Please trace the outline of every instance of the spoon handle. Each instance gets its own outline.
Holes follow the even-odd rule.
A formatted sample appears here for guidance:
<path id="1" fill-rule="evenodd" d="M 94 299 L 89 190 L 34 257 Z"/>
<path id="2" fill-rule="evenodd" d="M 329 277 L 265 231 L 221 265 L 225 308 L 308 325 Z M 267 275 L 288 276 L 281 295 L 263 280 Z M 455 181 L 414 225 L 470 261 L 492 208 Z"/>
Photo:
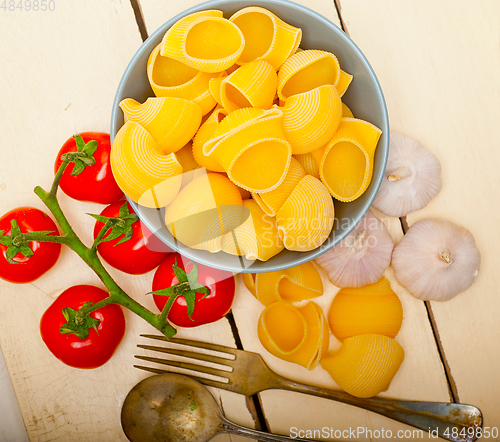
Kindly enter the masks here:
<path id="1" fill-rule="evenodd" d="M 420 429 L 427 433 L 432 432 L 445 440 L 454 441 L 471 442 L 476 440 L 481 433 L 477 430 L 482 427 L 482 414 L 479 409 L 471 405 L 454 403 L 434 402 L 408 401 L 379 398 L 358 398 L 341 391 L 333 390 L 302 384 L 277 375 L 275 388 L 295 391 L 338 401 L 368 410 Z M 453 429 L 458 429 L 458 434 Z"/>
<path id="2" fill-rule="evenodd" d="M 287 442 L 291 441 L 304 442 L 318 442 L 310 439 L 304 439 L 292 438 L 282 435 L 264 432 L 261 431 L 240 426 L 234 423 L 229 421 L 221 416 L 221 423 L 219 429 L 223 432 L 234 434 L 250 438 L 253 438 L 262 442 Z"/>

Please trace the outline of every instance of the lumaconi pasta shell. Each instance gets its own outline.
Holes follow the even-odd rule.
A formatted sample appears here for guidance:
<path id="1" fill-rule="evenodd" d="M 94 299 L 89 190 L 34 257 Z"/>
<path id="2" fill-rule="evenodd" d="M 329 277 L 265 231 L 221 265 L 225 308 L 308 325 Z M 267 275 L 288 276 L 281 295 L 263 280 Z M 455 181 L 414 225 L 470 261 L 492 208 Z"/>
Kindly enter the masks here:
<path id="1" fill-rule="evenodd" d="M 233 65 L 239 58 L 245 46 L 245 39 L 240 29 L 233 23 L 222 17 L 222 11 L 208 10 L 191 14 L 177 21 L 166 33 L 161 44 L 161 55 L 170 57 L 180 61 L 200 71 L 212 73 L 223 71 Z"/>
<path id="2" fill-rule="evenodd" d="M 165 224 L 174 237 L 183 244 L 192 248 L 217 252 L 221 250 L 221 243 L 223 234 L 233 229 L 241 223 L 242 209 L 242 202 L 240 194 L 236 186 L 225 176 L 215 173 L 209 173 L 196 178 L 184 187 L 173 201 L 167 208 L 165 214 Z"/>
<path id="3" fill-rule="evenodd" d="M 192 146 L 194 159 L 201 166 L 211 171 L 220 172 L 224 172 L 224 168 L 212 157 L 204 155 L 203 150 L 204 144 L 212 138 L 219 124 L 228 114 L 226 110 L 222 108 L 216 108 L 207 120 L 203 123 L 194 137 Z"/>
<path id="4" fill-rule="evenodd" d="M 235 13 L 229 20 L 235 23 L 241 30 L 245 38 L 245 47 L 237 63 L 242 64 L 248 63 L 257 60 L 262 60 L 268 62 L 277 70 L 291 54 L 295 52 L 301 41 L 302 33 L 301 29 L 292 26 L 286 23 L 274 14 L 266 9 L 259 7 L 246 7 Z"/>
<path id="5" fill-rule="evenodd" d="M 326 241 L 333 227 L 334 215 L 334 207 L 332 199 L 324 185 L 319 180 L 307 174 L 297 185 L 290 196 L 278 211 L 276 217 L 279 231 L 285 245 L 288 250 L 299 251 L 309 251 L 318 247 Z"/>
<path id="6" fill-rule="evenodd" d="M 245 256 L 248 260 L 255 260 L 266 261 L 280 252 L 284 249 L 283 243 L 278 232 L 275 219 L 265 214 L 259 206 L 251 198 L 243 201 L 243 205 L 249 212 L 249 217 L 233 230 L 226 233 L 222 239 L 222 250 L 233 255 Z M 243 218 L 247 213 L 243 212 Z"/>
<path id="7" fill-rule="evenodd" d="M 307 175 L 311 175 L 320 180 L 319 167 L 318 163 L 314 157 L 310 152 L 306 154 L 298 154 L 293 156 L 301 165 L 304 169 Z"/>
<path id="8" fill-rule="evenodd" d="M 329 335 L 326 320 L 320 307 L 312 301 L 301 307 L 295 307 L 291 304 L 279 301 L 268 305 L 259 318 L 258 331 L 259 340 L 266 350 L 275 356 L 286 361 L 296 363 L 310 370 L 315 368 L 328 349 Z"/>
<path id="9" fill-rule="evenodd" d="M 403 319 L 403 307 L 396 293 L 392 290 L 389 281 L 383 276 L 378 282 L 358 288 L 344 288 L 339 291 L 333 300 L 327 316 L 330 329 L 336 338 L 340 341 L 350 337 L 365 334 L 379 334 L 395 338 L 401 327 Z"/>
<path id="10" fill-rule="evenodd" d="M 160 43 L 152 52 L 149 58 L 147 66 L 147 73 L 150 84 L 154 92 L 157 97 L 173 97 L 182 98 L 193 101 L 199 105 L 204 115 L 214 108 L 216 101 L 211 94 L 209 88 L 209 83 L 211 79 L 220 77 L 225 74 L 221 72 L 215 73 L 207 73 L 199 71 L 179 61 L 169 57 L 164 57 L 160 55 Z"/>
<path id="11" fill-rule="evenodd" d="M 340 78 L 341 69 L 338 61 L 334 54 L 325 51 L 317 50 L 305 50 L 297 52 L 286 60 L 281 67 L 278 74 L 278 86 L 277 90 L 279 98 L 284 101 L 290 96 L 309 91 L 323 85 L 330 85 L 337 86 Z"/>
<path id="12" fill-rule="evenodd" d="M 195 161 L 192 150 L 192 141 L 190 141 L 181 149 L 175 153 L 178 161 L 182 167 L 183 171 L 181 188 L 185 187 L 186 185 L 194 179 L 206 173 L 204 169 L 200 168 L 199 164 Z"/>
<path id="13" fill-rule="evenodd" d="M 353 79 L 353 75 L 349 74 L 342 70 L 340 72 L 339 80 L 336 86 L 336 88 L 338 92 L 340 97 L 342 97 L 346 91 Z"/>
<path id="14" fill-rule="evenodd" d="M 364 193 L 371 181 L 373 172 L 373 164 L 376 147 L 382 131 L 372 124 L 365 121 L 353 118 L 342 118 L 338 130 L 328 144 L 312 153 L 320 165 L 320 173 L 321 179 L 333 197 L 344 202 L 353 201 Z"/>
<path id="15" fill-rule="evenodd" d="M 277 301 L 294 302 L 306 300 L 323 295 L 323 284 L 319 272 L 312 262 L 307 263 L 284 270 L 274 272 L 260 273 L 255 275 L 254 289 L 256 298 L 265 306 Z"/>
<path id="16" fill-rule="evenodd" d="M 366 334 L 345 339 L 340 349 L 323 357 L 321 361 L 321 365 L 344 391 L 356 397 L 365 398 L 371 397 L 387 390 L 393 378 L 404 360 L 404 351 L 400 344 L 386 336 L 374 334 Z"/>
<path id="17" fill-rule="evenodd" d="M 292 145 L 292 154 L 300 154 L 309 153 L 325 145 L 334 135 L 340 123 L 342 112 L 342 105 L 340 97 L 335 87 L 330 85 L 323 85 L 309 91 L 291 96 L 287 99 L 283 108 L 283 128 L 286 139 Z"/>
<path id="18" fill-rule="evenodd" d="M 292 157 L 288 171 L 282 183 L 272 191 L 260 194 L 256 193 L 252 193 L 252 198 L 255 200 L 265 213 L 271 216 L 275 216 L 278 211 L 292 192 L 295 187 L 306 174 L 299 162 Z"/>
<path id="19" fill-rule="evenodd" d="M 164 207 L 172 201 L 179 191 L 181 184 L 182 167 L 173 153 L 166 155 L 162 153 L 158 145 L 147 131 L 137 123 L 129 121 L 122 126 L 113 141 L 110 158 L 113 175 L 117 183 L 124 193 L 135 202 L 147 207 Z"/>
<path id="20" fill-rule="evenodd" d="M 165 97 L 160 98 L 150 97 L 142 104 L 131 98 L 128 98 L 121 101 L 120 106 L 124 114 L 125 121 L 132 121 L 137 123 L 146 129 L 156 142 L 164 154 L 176 152 L 188 143 L 195 134 L 199 127 L 201 122 L 202 114 L 200 106 L 193 102 L 181 98 Z"/>
<path id="21" fill-rule="evenodd" d="M 354 116 L 352 112 L 348 106 L 344 103 L 342 101 L 342 117 L 345 118 L 345 117 L 350 118 L 354 118 Z"/>
<path id="22" fill-rule="evenodd" d="M 213 138 L 205 144 L 203 150 L 204 154 L 214 158 L 224 169 L 232 181 L 239 186 L 251 192 L 268 192 L 279 186 L 285 177 L 288 169 L 291 157 L 291 146 L 285 139 L 282 128 L 282 111 L 276 108 L 266 111 L 255 108 L 242 108 L 228 115 L 218 126 Z M 274 167 L 269 167 L 270 163 Z"/>
<path id="23" fill-rule="evenodd" d="M 277 85 L 277 76 L 273 66 L 263 60 L 258 60 L 246 64 L 235 71 L 224 79 L 221 83 L 220 96 L 223 107 L 230 112 L 240 108 L 253 107 L 264 109 L 269 109 L 272 107 Z"/>
<path id="24" fill-rule="evenodd" d="M 256 274 L 248 273 L 242 273 L 242 278 L 245 285 L 248 290 L 256 297 L 255 284 L 255 280 Z"/>
<path id="25" fill-rule="evenodd" d="M 222 81 L 227 77 L 215 77 L 217 78 L 212 78 L 209 83 L 209 89 L 212 96 L 214 98 L 218 105 L 222 106 L 221 87 Z"/>

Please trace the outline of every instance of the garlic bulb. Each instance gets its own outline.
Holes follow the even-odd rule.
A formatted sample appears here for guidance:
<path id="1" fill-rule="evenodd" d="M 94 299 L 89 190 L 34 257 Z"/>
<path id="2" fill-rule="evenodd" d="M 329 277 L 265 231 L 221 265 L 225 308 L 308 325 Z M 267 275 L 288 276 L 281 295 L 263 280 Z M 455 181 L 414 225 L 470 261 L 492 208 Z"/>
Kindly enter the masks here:
<path id="1" fill-rule="evenodd" d="M 389 266 L 394 243 L 385 226 L 372 212 L 368 211 L 366 215 L 347 237 L 334 247 L 317 258 L 316 262 L 326 271 L 331 282 L 338 287 L 359 287 L 377 282 L 382 276 L 385 269 Z"/>
<path id="2" fill-rule="evenodd" d="M 372 205 L 389 216 L 402 217 L 411 212 L 425 207 L 429 202 L 441 190 L 441 166 L 438 158 L 417 141 L 401 134 L 392 132 L 390 136 L 390 143 L 388 160 L 385 172 L 385 178 L 382 182 L 378 193 Z"/>
<path id="3" fill-rule="evenodd" d="M 481 258 L 472 235 L 468 230 L 449 221 L 431 220 L 422 220 L 413 225 L 394 250 L 392 260 L 396 278 L 414 297 L 424 300 L 446 301 L 470 287 L 475 280 L 480 264 Z"/>

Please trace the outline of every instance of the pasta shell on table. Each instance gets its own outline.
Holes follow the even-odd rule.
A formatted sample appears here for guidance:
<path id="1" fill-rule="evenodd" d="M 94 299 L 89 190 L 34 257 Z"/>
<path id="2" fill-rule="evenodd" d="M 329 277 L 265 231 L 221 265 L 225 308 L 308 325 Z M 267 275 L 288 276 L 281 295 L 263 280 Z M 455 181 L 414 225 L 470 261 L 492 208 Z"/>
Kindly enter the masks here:
<path id="1" fill-rule="evenodd" d="M 242 278 L 244 283 L 246 287 L 255 298 L 256 296 L 255 282 L 256 274 L 250 273 L 242 273 Z"/>
<path id="2" fill-rule="evenodd" d="M 365 334 L 345 339 L 339 350 L 327 353 L 321 360 L 321 366 L 326 370 L 341 389 L 354 396 L 362 398 L 368 398 L 387 390 L 392 380 L 399 369 L 404 359 L 404 351 L 400 344 L 393 339 L 386 336 L 375 334 Z"/>
<path id="3" fill-rule="evenodd" d="M 337 131 L 331 140 L 325 146 L 312 152 L 319 165 L 321 179 L 332 196 L 340 201 L 348 202 L 356 199 L 362 195 L 371 182 L 373 171 L 373 164 L 376 147 L 382 131 L 372 124 L 363 120 L 352 118 L 342 118 Z"/>
<path id="4" fill-rule="evenodd" d="M 227 117 L 228 113 L 225 109 L 218 107 L 213 111 L 209 117 L 201 126 L 193 139 L 192 150 L 194 159 L 200 166 L 205 168 L 210 171 L 220 172 L 224 172 L 224 168 L 212 157 L 204 155 L 203 150 L 204 144 L 212 138 L 218 126 L 223 119 Z"/>
<path id="5" fill-rule="evenodd" d="M 278 232 L 275 219 L 265 214 L 259 206 L 252 199 L 248 199 L 241 202 L 244 208 L 243 217 L 248 216 L 243 222 L 230 232 L 227 232 L 222 239 L 222 251 L 233 255 L 244 256 L 250 260 L 255 260 L 266 261 L 280 252 L 284 249 L 283 243 Z"/>
<path id="6" fill-rule="evenodd" d="M 278 211 L 276 217 L 279 231 L 285 245 L 288 250 L 299 251 L 309 251 L 317 248 L 326 241 L 332 229 L 334 220 L 334 207 L 332 199 L 324 185 L 319 180 L 307 174 L 297 185 L 286 201 Z"/>
<path id="7" fill-rule="evenodd" d="M 330 85 L 323 85 L 309 91 L 297 94 L 288 98 L 282 108 L 283 114 L 283 128 L 286 139 L 292 145 L 292 154 L 302 154 L 309 153 L 323 146 L 332 138 L 340 124 L 342 113 L 342 105 L 340 97 L 335 87 Z"/>
<path id="8" fill-rule="evenodd" d="M 274 272 L 260 273 L 255 275 L 254 289 L 256 298 L 265 306 L 277 301 L 292 302 L 290 303 L 307 300 L 323 295 L 323 284 L 319 272 L 312 262 L 309 262 L 287 269 Z"/>
<path id="9" fill-rule="evenodd" d="M 293 95 L 309 91 L 323 85 L 332 85 L 336 87 L 339 82 L 341 74 L 341 70 L 338 60 L 335 55 L 329 52 L 314 49 L 297 52 L 286 60 L 281 67 L 278 74 L 278 86 L 277 90 L 280 100 L 284 101 Z"/>
<path id="10" fill-rule="evenodd" d="M 147 74 L 149 82 L 154 92 L 157 97 L 173 97 L 182 98 L 193 101 L 199 105 L 204 115 L 211 111 L 217 103 L 211 94 L 209 88 L 209 83 L 212 78 L 217 78 L 226 74 L 224 72 L 210 73 L 201 72 L 179 61 L 169 57 L 165 57 L 160 54 L 161 43 L 155 47 L 150 55 L 147 65 Z"/>
<path id="11" fill-rule="evenodd" d="M 256 60 L 262 60 L 270 63 L 276 71 L 285 61 L 289 56 L 295 52 L 300 44 L 302 36 L 302 32 L 300 28 L 289 25 L 267 9 L 259 7 L 252 6 L 241 9 L 228 19 L 237 25 L 241 30 L 245 38 L 245 47 L 237 63 L 242 65 Z"/>
<path id="12" fill-rule="evenodd" d="M 215 173 L 207 173 L 194 179 L 183 188 L 165 211 L 165 223 L 168 229 L 176 239 L 185 245 L 195 249 L 216 252 L 220 251 L 222 246 L 222 236 L 227 232 L 235 228 L 241 223 L 242 211 L 242 203 L 241 196 L 236 186 L 225 176 Z"/>
<path id="13" fill-rule="evenodd" d="M 240 29 L 232 22 L 224 18 L 221 10 L 207 10 L 193 13 L 177 21 L 166 33 L 161 43 L 160 55 L 170 57 L 182 62 L 200 71 L 212 73 L 221 72 L 232 66 L 238 59 L 242 53 L 245 46 L 245 39 Z"/>
<path id="14" fill-rule="evenodd" d="M 167 206 L 175 197 L 180 189 L 183 169 L 174 153 L 164 154 L 153 138 L 142 126 L 134 122 L 130 121 L 125 123 L 115 136 L 112 146 L 110 157 L 110 161 L 114 178 L 125 194 L 135 202 L 147 207 L 156 208 Z"/>
<path id="15" fill-rule="evenodd" d="M 186 145 L 196 133 L 201 123 L 202 113 L 200 106 L 194 102 L 180 98 L 166 97 L 158 98 L 150 97 L 142 104 L 131 98 L 124 99 L 120 103 L 120 107 L 124 114 L 125 121 L 132 121 L 137 123 L 146 129 L 156 142 L 164 154 L 176 152 Z"/>
<path id="16" fill-rule="evenodd" d="M 290 161 L 290 165 L 285 178 L 280 185 L 270 192 L 260 193 L 253 193 L 252 197 L 265 213 L 271 216 L 275 216 L 277 212 L 285 202 L 301 179 L 306 176 L 306 172 L 297 160 L 292 157 Z"/>
<path id="17" fill-rule="evenodd" d="M 240 108 L 253 107 L 264 109 L 269 109 L 272 107 L 277 85 L 277 75 L 271 64 L 261 60 L 256 60 L 244 65 L 222 80 L 220 86 L 220 97 L 222 106 L 230 112 Z"/>
<path id="18" fill-rule="evenodd" d="M 341 342 L 350 337 L 365 334 L 378 334 L 395 338 L 401 327 L 403 319 L 403 307 L 396 293 L 392 290 L 389 281 L 383 276 L 378 282 L 357 288 L 343 288 L 336 295 L 331 304 L 327 317 L 330 329 L 335 337 Z"/>
<path id="19" fill-rule="evenodd" d="M 296 307 L 288 303 L 280 301 L 269 304 L 262 313 L 257 326 L 259 339 L 264 348 L 273 355 L 283 360 L 298 364 L 310 370 L 315 368 L 328 349 L 329 341 L 329 334 L 326 320 L 320 307 L 312 301 L 301 307 Z"/>
<path id="20" fill-rule="evenodd" d="M 288 170 L 291 158 L 291 146 L 285 139 L 282 128 L 282 111 L 276 107 L 266 111 L 255 108 L 243 108 L 231 113 L 218 125 L 213 139 L 204 144 L 203 153 L 208 156 L 213 157 L 224 169 L 230 179 L 239 186 L 251 192 L 268 192 L 279 186 L 284 179 Z"/>
<path id="21" fill-rule="evenodd" d="M 304 169 L 307 175 L 311 175 L 320 180 L 319 165 L 314 157 L 310 152 L 305 154 L 297 154 L 293 156 L 301 165 Z"/>

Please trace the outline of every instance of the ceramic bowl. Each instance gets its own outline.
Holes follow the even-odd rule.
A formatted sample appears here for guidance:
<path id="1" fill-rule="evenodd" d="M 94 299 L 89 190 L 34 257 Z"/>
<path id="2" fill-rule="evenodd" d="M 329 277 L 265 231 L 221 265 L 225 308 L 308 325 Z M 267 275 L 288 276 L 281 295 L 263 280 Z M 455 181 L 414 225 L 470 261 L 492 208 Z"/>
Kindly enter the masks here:
<path id="1" fill-rule="evenodd" d="M 365 193 L 355 201 L 347 203 L 335 201 L 335 219 L 334 227 L 327 241 L 320 247 L 308 252 L 296 252 L 284 250 L 266 262 L 248 260 L 221 252 L 213 253 L 191 249 L 176 241 L 163 223 L 163 209 L 150 209 L 131 203 L 141 220 L 162 242 L 191 260 L 213 267 L 235 272 L 249 272 L 254 273 L 274 271 L 299 265 L 315 258 L 339 243 L 354 228 L 367 212 L 373 201 L 381 183 L 387 160 L 389 143 L 389 126 L 386 106 L 382 91 L 375 74 L 368 61 L 356 44 L 339 28 L 326 18 L 304 6 L 284 0 L 211 0 L 188 9 L 167 21 L 146 40 L 133 57 L 125 71 L 118 88 L 113 105 L 110 134 L 112 139 L 124 122 L 119 104 L 122 99 L 129 97 L 141 102 L 154 95 L 147 78 L 146 67 L 149 55 L 168 29 L 179 19 L 196 11 L 208 9 L 218 9 L 223 11 L 224 17 L 228 18 L 237 11 L 248 6 L 261 6 L 273 12 L 284 21 L 302 29 L 303 35 L 300 47 L 304 49 L 317 49 L 331 52 L 336 55 L 343 70 L 353 75 L 353 80 L 342 99 L 351 110 L 356 117 L 373 123 L 383 131 L 376 151 L 372 181 Z"/>

